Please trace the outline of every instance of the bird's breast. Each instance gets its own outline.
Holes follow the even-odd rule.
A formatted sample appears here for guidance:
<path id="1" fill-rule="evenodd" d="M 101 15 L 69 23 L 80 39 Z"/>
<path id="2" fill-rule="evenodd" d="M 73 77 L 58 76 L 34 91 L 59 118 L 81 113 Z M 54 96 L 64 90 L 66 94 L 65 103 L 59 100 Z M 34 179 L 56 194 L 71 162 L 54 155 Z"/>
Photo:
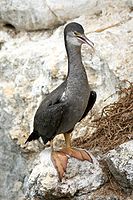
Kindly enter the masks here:
<path id="1" fill-rule="evenodd" d="M 67 104 L 65 111 L 63 115 L 61 124 L 60 125 L 59 132 L 66 132 L 73 128 L 74 128 L 75 124 L 80 120 L 84 113 L 88 103 L 89 97 L 89 87 L 88 83 L 82 84 L 82 86 L 81 87 L 80 83 L 76 83 L 78 84 L 73 84 L 73 88 L 72 85 L 70 87 L 66 87 L 66 88 L 63 93 L 61 97 L 62 102 L 63 101 L 66 101 L 66 106 Z"/>

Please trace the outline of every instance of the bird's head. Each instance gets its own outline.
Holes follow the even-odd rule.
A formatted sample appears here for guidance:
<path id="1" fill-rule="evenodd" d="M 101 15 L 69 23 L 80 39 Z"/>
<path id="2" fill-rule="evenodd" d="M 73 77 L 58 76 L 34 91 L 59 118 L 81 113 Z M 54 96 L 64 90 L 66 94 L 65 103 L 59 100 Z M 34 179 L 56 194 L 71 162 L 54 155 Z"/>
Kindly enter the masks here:
<path id="1" fill-rule="evenodd" d="M 75 22 L 74 22 L 67 24 L 64 30 L 64 35 L 66 42 L 67 42 L 75 46 L 80 46 L 85 43 L 89 45 L 90 47 L 94 49 L 94 43 L 92 42 L 85 36 L 83 27 L 79 24 Z"/>

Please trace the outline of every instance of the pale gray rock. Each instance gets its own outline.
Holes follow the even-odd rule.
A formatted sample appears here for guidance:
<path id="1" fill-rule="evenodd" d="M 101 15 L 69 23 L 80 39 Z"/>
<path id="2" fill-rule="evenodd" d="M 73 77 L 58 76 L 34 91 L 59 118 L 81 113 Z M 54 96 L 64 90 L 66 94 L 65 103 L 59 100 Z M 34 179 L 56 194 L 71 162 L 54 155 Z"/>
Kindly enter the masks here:
<path id="1" fill-rule="evenodd" d="M 66 20 L 74 18 L 80 16 L 81 14 L 89 12 L 90 13 L 94 13 L 94 12 L 96 8 L 96 0 L 91 1 L 87 0 L 83 0 L 77 1 L 76 0 L 70 1 L 61 0 L 57 1 L 53 0 L 14 0 L 15 1 L 9 0 L 1 0 L 0 3 L 0 18 L 2 22 L 6 24 L 10 24 L 19 30 L 35 30 L 46 29 L 50 29 L 58 25 L 62 24 L 67 21 Z"/>
<path id="2" fill-rule="evenodd" d="M 124 194 L 123 196 L 119 194 L 119 191 L 114 194 L 114 192 L 113 191 L 109 191 L 107 192 L 105 188 L 104 189 L 104 185 L 102 188 L 105 194 L 105 195 L 100 193 L 102 192 L 99 190 L 94 191 L 90 193 L 85 194 L 80 196 L 79 195 L 75 195 L 74 199 L 73 197 L 72 200 L 132 200 L 133 198 L 133 194 Z"/>
<path id="3" fill-rule="evenodd" d="M 90 1 L 88 0 L 78 0 L 80 1 L 74 0 L 70 1 L 70 0 L 67 1 L 63 0 L 58 0 L 58 2 L 55 0 L 47 0 L 47 3 L 51 9 L 56 15 L 56 16 L 64 22 L 65 22 L 70 19 L 78 17 L 84 13 L 89 13 L 89 15 L 93 14 L 100 9 L 98 9 L 99 2 L 98 2 L 95 0 Z"/>
<path id="4" fill-rule="evenodd" d="M 14 1 L 10 0 L 1 0 L 0 3 L 0 15 L 1 21 L 6 24 L 10 24 L 14 26 L 16 29 L 21 30 L 35 30 L 49 28 L 53 27 L 58 24 L 60 24 L 56 16 L 50 9 L 47 4 L 45 0 L 32 0 L 34 1 L 28 0 L 18 0 Z"/>
<path id="5" fill-rule="evenodd" d="M 115 1 L 107 0 L 106 1 L 100 0 L 99 1 L 95 0 L 78 0 L 80 1 L 74 0 L 57 0 L 59 1 L 53 0 L 13 0 L 15 1 L 9 0 L 1 0 L 0 3 L 0 21 L 4 24 L 10 24 L 16 28 L 18 30 L 33 30 L 52 29 L 57 26 L 64 23 L 68 20 L 78 17 L 84 14 L 90 15 L 94 14 L 98 14 L 102 12 L 106 12 L 106 8 L 109 6 L 114 6 L 112 7 L 118 6 L 122 8 L 126 6 L 132 7 L 132 0 L 119 0 Z"/>
<path id="6" fill-rule="evenodd" d="M 109 169 L 113 175 L 116 180 L 124 190 L 128 191 L 132 191 L 133 189 L 133 140 L 130 141 L 125 143 L 121 145 L 116 149 L 112 150 L 107 154 L 106 159 Z"/>
<path id="7" fill-rule="evenodd" d="M 73 200 L 120 200 L 116 198 L 117 199 L 109 199 L 107 196 L 107 198 L 99 195 L 99 196 L 94 195 L 93 197 L 93 194 L 85 194 L 81 196 L 77 196 L 72 199 Z"/>
<path id="8" fill-rule="evenodd" d="M 75 194 L 82 195 L 85 193 L 88 193 L 95 190 L 105 183 L 107 179 L 99 165 L 99 164 L 94 157 L 92 157 L 94 162 L 93 164 L 87 161 L 83 161 L 83 162 L 73 158 L 69 157 L 66 173 L 61 183 L 59 181 L 56 169 L 55 169 L 51 160 L 51 152 L 49 149 L 45 149 L 45 150 L 41 152 L 38 158 L 35 162 L 33 169 L 25 186 L 26 188 L 26 198 L 33 199 L 34 199 L 40 196 L 45 199 L 49 199 L 56 198 L 54 199 L 65 198 L 72 198 Z"/>
<path id="9" fill-rule="evenodd" d="M 25 178 L 28 174 L 27 161 L 21 153 L 20 148 L 14 143 L 13 142 L 9 136 L 8 132 L 4 130 L 0 129 L 0 199 L 3 200 L 12 200 L 10 199 L 17 200 L 21 200 L 24 198 L 24 194 L 22 189 L 23 187 L 23 183 Z"/>
<path id="10" fill-rule="evenodd" d="M 95 200 L 118 200 L 120 199 L 114 196 L 111 197 L 96 197 Z"/>
<path id="11" fill-rule="evenodd" d="M 95 200 L 116 200 L 120 200 L 120 199 L 112 194 L 112 196 L 108 196 L 104 197 L 105 196 L 91 198 L 90 197 L 90 200 L 94 200 L 94 199 L 95 198 Z M 88 200 L 89 200 L 89 199 L 88 199 Z"/>

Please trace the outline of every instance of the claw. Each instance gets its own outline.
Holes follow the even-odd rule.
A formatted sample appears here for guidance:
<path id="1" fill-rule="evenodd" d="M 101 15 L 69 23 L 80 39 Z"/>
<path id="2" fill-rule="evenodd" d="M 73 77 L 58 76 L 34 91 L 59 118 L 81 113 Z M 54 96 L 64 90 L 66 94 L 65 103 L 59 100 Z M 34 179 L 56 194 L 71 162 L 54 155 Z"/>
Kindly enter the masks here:
<path id="1" fill-rule="evenodd" d="M 60 151 L 52 151 L 51 156 L 52 161 L 57 171 L 59 178 L 60 181 L 62 181 L 62 179 L 66 170 L 67 166 L 68 158 L 66 154 Z"/>

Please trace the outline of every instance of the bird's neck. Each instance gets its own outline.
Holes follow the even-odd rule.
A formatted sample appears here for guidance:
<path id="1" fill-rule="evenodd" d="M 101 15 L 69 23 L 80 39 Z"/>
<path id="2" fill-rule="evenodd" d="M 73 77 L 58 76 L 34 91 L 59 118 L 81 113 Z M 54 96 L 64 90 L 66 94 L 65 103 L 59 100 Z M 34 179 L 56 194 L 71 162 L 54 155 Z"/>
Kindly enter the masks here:
<path id="1" fill-rule="evenodd" d="M 76 46 L 69 44 L 66 43 L 66 50 L 68 58 L 68 77 L 72 77 L 71 76 L 73 77 L 77 75 L 78 74 L 82 73 L 82 70 L 84 73 L 84 68 L 82 63 L 81 50 L 81 46 Z"/>

